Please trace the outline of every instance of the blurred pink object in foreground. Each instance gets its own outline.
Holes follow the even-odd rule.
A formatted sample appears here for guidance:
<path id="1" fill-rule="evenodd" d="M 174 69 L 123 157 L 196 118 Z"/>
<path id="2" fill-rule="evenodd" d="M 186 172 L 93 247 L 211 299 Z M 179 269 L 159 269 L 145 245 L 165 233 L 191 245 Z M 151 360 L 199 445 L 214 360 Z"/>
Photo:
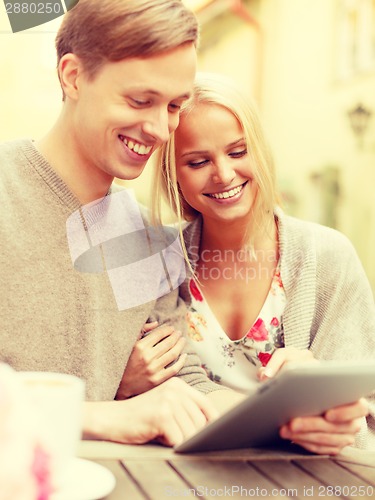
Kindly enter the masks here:
<path id="1" fill-rule="evenodd" d="M 24 389 L 14 370 L 7 365 L 0 363 L 0 500 L 48 500 L 52 492 L 50 478 L 50 459 L 42 440 L 37 425 L 37 419 L 34 413 L 34 409 L 28 404 L 28 400 L 24 393 Z"/>

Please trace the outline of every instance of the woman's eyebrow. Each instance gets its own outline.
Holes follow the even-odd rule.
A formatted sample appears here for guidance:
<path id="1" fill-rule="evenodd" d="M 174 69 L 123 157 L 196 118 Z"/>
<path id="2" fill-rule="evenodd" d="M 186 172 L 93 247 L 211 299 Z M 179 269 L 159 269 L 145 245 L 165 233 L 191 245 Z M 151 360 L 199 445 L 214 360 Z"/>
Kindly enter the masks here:
<path id="1" fill-rule="evenodd" d="M 199 155 L 208 154 L 208 151 L 206 150 L 203 150 L 199 151 L 189 151 L 180 155 L 180 159 L 181 158 L 191 155 Z"/>
<path id="2" fill-rule="evenodd" d="M 180 155 L 180 159 L 181 158 L 191 155 L 199 155 L 208 154 L 208 150 L 198 150 L 196 151 L 189 151 Z M 237 140 L 234 141 L 226 146 L 226 148 L 229 148 L 237 145 L 245 141 L 244 137 L 242 137 Z"/>
<path id="3" fill-rule="evenodd" d="M 245 142 L 245 138 L 243 137 L 241 137 L 241 138 L 227 145 L 229 146 L 226 147 L 231 147 L 236 145 L 242 142 Z"/>

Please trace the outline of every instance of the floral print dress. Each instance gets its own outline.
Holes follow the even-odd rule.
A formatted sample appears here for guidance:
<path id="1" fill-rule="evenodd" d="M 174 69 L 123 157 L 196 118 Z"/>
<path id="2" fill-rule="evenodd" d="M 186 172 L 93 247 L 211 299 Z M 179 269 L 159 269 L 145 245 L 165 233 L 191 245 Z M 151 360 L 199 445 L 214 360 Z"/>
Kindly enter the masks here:
<path id="1" fill-rule="evenodd" d="M 284 346 L 284 339 L 282 317 L 286 302 L 286 297 L 280 275 L 279 267 L 277 268 L 267 297 L 257 319 L 245 335 L 240 340 L 231 340 L 222 328 L 204 297 L 195 280 L 189 279 L 189 291 L 191 298 L 191 304 L 187 313 L 188 327 L 188 340 L 191 346 L 201 359 L 204 369 L 212 380 L 238 391 L 247 393 L 256 388 L 257 382 L 256 374 L 260 366 L 266 366 L 275 349 Z"/>

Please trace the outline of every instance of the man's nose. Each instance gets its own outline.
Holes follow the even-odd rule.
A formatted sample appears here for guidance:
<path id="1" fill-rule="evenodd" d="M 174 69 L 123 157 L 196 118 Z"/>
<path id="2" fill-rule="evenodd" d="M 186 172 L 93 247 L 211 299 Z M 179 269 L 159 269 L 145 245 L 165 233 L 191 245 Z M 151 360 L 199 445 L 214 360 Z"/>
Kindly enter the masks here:
<path id="1" fill-rule="evenodd" d="M 143 128 L 144 133 L 152 137 L 158 144 L 164 143 L 169 139 L 170 133 L 177 127 L 173 127 L 171 121 L 170 114 L 168 110 L 164 110 L 159 109 L 154 111 L 144 123 Z"/>

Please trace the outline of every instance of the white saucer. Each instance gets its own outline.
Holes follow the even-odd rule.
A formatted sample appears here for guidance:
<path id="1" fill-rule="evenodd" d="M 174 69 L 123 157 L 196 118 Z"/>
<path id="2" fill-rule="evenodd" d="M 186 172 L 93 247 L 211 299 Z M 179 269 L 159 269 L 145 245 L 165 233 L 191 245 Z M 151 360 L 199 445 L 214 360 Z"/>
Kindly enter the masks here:
<path id="1" fill-rule="evenodd" d="M 113 490 L 116 482 L 114 475 L 106 468 L 94 462 L 78 458 L 74 458 L 68 469 L 66 481 L 62 488 L 51 496 L 49 500 L 95 500 L 103 498 Z"/>

